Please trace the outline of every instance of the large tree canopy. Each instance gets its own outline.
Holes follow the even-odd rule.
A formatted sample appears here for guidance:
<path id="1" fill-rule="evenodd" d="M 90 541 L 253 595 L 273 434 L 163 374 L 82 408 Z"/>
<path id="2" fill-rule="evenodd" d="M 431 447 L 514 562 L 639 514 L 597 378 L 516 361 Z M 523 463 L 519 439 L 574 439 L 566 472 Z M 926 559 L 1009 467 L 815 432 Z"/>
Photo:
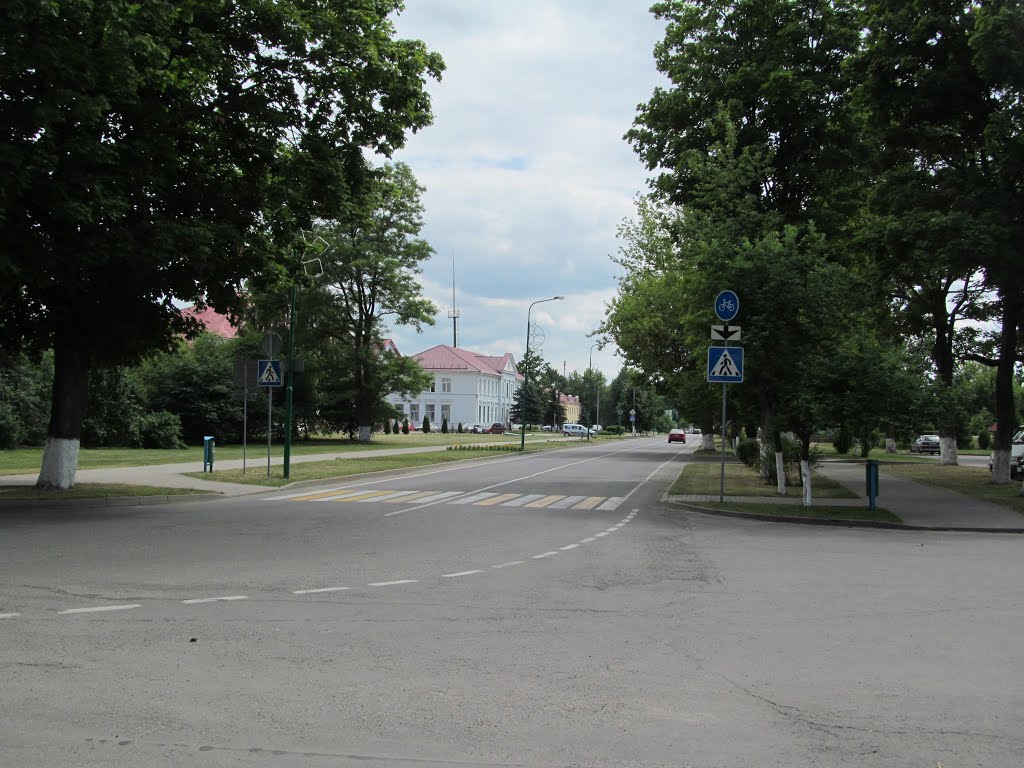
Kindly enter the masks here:
<path id="1" fill-rule="evenodd" d="M 0 343 L 31 348 L 54 347 L 56 368 L 50 439 L 66 442 L 63 459 L 48 469 L 49 449 L 39 483 L 66 487 L 72 483 L 89 368 L 126 361 L 199 329 L 181 316 L 174 299 L 207 302 L 221 310 L 236 311 L 243 279 L 269 269 L 296 229 L 317 217 L 331 217 L 365 174 L 364 152 L 389 154 L 432 118 L 425 78 L 439 77 L 444 64 L 420 42 L 395 39 L 390 15 L 403 9 L 400 0 L 293 0 L 287 3 L 258 0 L 58 0 L 11 0 L 0 7 L 0 176 Z"/>

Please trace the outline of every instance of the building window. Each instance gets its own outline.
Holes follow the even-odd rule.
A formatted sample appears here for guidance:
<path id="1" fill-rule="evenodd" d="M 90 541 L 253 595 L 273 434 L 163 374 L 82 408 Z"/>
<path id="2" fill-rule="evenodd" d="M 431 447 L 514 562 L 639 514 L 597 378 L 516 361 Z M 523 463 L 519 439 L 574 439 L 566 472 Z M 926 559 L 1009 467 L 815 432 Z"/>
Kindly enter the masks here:
<path id="1" fill-rule="evenodd" d="M 441 383 L 441 389 L 442 393 L 450 393 L 452 390 L 452 380 L 449 378 L 442 378 Z"/>
<path id="2" fill-rule="evenodd" d="M 426 416 L 432 424 L 435 420 L 435 405 L 432 403 L 425 405 L 426 411 Z"/>
<path id="3" fill-rule="evenodd" d="M 432 381 L 428 390 L 432 393 L 436 391 L 436 381 Z"/>
<path id="4" fill-rule="evenodd" d="M 451 415 L 451 406 L 444 403 L 441 407 L 441 415 L 442 421 L 448 421 L 450 427 Z"/>
<path id="5" fill-rule="evenodd" d="M 409 421 L 415 424 L 419 422 L 419 404 L 410 404 L 409 411 Z"/>

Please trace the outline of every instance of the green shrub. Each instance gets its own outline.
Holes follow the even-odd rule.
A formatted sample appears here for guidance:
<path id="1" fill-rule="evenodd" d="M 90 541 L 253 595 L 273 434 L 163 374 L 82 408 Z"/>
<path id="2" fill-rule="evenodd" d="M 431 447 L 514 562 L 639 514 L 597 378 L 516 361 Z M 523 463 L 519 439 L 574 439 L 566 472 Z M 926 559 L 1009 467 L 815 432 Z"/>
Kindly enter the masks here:
<path id="1" fill-rule="evenodd" d="M 429 417 L 424 416 L 422 424 L 422 432 L 427 435 L 430 431 L 430 426 L 431 428 Z"/>
<path id="2" fill-rule="evenodd" d="M 986 428 L 980 431 L 979 430 L 977 437 L 977 441 L 979 449 L 985 450 L 989 448 L 991 444 L 991 435 Z"/>
<path id="3" fill-rule="evenodd" d="M 167 411 L 160 411 L 144 414 L 139 421 L 139 431 L 142 448 L 167 449 L 185 448 L 185 443 L 181 440 L 182 428 L 180 417 Z"/>
<path id="4" fill-rule="evenodd" d="M 13 449 L 17 447 L 23 436 L 24 432 L 18 412 L 10 402 L 2 401 L 0 405 L 0 449 Z"/>
<path id="5" fill-rule="evenodd" d="M 608 434 L 613 435 L 622 435 L 625 430 L 623 426 L 619 425 L 610 425 L 612 426 L 605 427 L 602 431 Z"/>
<path id="6" fill-rule="evenodd" d="M 403 422 L 401 430 L 403 434 L 408 435 L 410 430 L 409 425 L 408 418 L 404 419 L 403 418 Z"/>
<path id="7" fill-rule="evenodd" d="M 459 422 L 457 426 L 457 432 L 460 434 L 464 433 L 465 429 L 463 423 Z"/>
<path id="8" fill-rule="evenodd" d="M 854 438 L 853 434 L 844 426 L 835 431 L 833 435 L 832 444 L 838 454 L 849 454 L 853 448 Z"/>
<path id="9" fill-rule="evenodd" d="M 754 467 L 757 463 L 761 452 L 760 444 L 758 440 L 750 438 L 741 438 L 737 446 L 736 451 L 737 457 L 745 464 L 750 467 Z"/>
<path id="10" fill-rule="evenodd" d="M 441 434 L 448 434 L 449 431 L 447 418 L 443 418 L 441 428 Z"/>

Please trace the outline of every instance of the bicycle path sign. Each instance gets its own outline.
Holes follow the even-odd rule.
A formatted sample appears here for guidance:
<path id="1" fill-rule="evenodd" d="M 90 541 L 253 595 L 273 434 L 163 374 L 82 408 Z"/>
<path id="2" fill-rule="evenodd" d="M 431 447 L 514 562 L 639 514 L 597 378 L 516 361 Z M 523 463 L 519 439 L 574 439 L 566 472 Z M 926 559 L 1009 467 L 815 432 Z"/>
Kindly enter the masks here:
<path id="1" fill-rule="evenodd" d="M 717 317 L 724 322 L 728 322 L 732 320 L 737 316 L 739 309 L 739 301 L 738 296 L 734 291 L 726 290 L 719 293 L 715 300 L 714 306 Z"/>
<path id="2" fill-rule="evenodd" d="M 708 383 L 743 383 L 743 347 L 710 346 L 708 350 L 708 358 L 707 379 Z"/>

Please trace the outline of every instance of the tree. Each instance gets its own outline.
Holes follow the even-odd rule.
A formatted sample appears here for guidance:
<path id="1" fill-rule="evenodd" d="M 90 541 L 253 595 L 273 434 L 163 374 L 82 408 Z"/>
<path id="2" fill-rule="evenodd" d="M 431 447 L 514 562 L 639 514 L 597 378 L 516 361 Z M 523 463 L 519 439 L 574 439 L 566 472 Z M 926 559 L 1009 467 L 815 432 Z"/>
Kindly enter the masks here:
<path id="1" fill-rule="evenodd" d="M 364 151 L 389 155 L 404 143 L 406 132 L 428 125 L 431 117 L 425 79 L 439 76 L 444 64 L 420 42 L 395 39 L 391 15 L 401 9 L 401 0 L 361 3 L 150 0 L 146 2 L 68 0 L 57 3 L 5 3 L 0 10 L 0 129 L 5 137 L 0 169 L 0 340 L 6 346 L 54 350 L 55 369 L 51 419 L 38 485 L 65 489 L 73 485 L 90 370 L 134 361 L 151 350 L 171 347 L 180 334 L 197 335 L 199 323 L 182 315 L 175 300 L 206 303 L 228 313 L 240 309 L 243 280 L 250 276 L 275 273 L 297 228 L 338 211 L 365 174 Z"/>
<path id="2" fill-rule="evenodd" d="M 423 433 L 426 434 L 430 432 L 431 424 L 428 416 L 424 416 L 422 423 L 422 427 L 421 428 Z"/>
<path id="3" fill-rule="evenodd" d="M 442 434 L 448 434 L 449 430 L 447 418 L 443 418 L 442 421 L 441 430 Z"/>
<path id="4" fill-rule="evenodd" d="M 510 411 L 510 415 L 513 420 L 526 425 L 542 424 L 544 420 L 544 406 L 538 384 L 533 380 L 519 387 L 516 391 Z"/>

